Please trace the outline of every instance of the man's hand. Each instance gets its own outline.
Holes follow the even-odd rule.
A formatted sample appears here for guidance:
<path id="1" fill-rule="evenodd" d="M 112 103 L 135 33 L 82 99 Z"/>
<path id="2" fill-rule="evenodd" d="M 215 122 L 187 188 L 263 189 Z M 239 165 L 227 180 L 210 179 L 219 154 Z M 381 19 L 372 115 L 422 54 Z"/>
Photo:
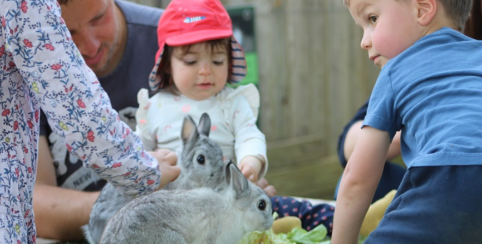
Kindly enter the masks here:
<path id="1" fill-rule="evenodd" d="M 161 181 L 158 190 L 162 188 L 170 182 L 176 180 L 179 175 L 181 171 L 181 170 L 177 165 L 177 155 L 173 152 L 169 150 L 165 149 L 159 149 L 157 150 L 149 153 L 158 160 L 159 164 L 159 169 L 161 173 Z"/>
<path id="2" fill-rule="evenodd" d="M 256 157 L 250 156 L 245 156 L 238 165 L 240 170 L 245 177 L 252 182 L 256 184 L 258 180 L 258 177 L 262 168 L 263 164 L 261 160 Z"/>

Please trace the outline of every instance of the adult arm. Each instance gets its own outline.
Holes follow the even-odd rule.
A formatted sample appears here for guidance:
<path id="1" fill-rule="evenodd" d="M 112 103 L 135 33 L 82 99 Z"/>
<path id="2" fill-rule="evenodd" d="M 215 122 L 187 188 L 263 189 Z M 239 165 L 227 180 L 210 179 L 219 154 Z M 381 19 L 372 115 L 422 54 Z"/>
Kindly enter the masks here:
<path id="1" fill-rule="evenodd" d="M 16 2 L 3 2 L 2 11 L 10 14 L 19 13 L 15 18 L 8 18 L 8 27 L 24 26 L 8 37 L 7 51 L 11 53 L 19 53 L 13 56 L 14 62 L 23 80 L 28 86 L 35 113 L 38 113 L 38 105 L 42 108 L 46 115 L 52 130 L 63 137 L 70 152 L 80 158 L 86 167 L 90 167 L 103 178 L 108 180 L 126 194 L 132 195 L 149 193 L 159 188 L 161 181 L 159 162 L 145 151 L 139 138 L 131 131 L 127 125 L 120 121 L 118 114 L 111 106 L 109 98 L 98 82 L 93 72 L 89 69 L 72 40 L 71 36 L 60 14 L 60 9 L 56 0 L 47 0 L 36 2 L 19 11 Z M 175 178 L 175 175 L 166 175 L 166 178 Z"/>
<path id="2" fill-rule="evenodd" d="M 48 146 L 47 140 L 45 136 L 39 137 L 39 152 L 38 171 L 34 191 L 34 203 L 35 219 L 37 226 L 37 233 L 39 237 L 68 241 L 77 240 L 84 240 L 84 235 L 80 227 L 88 223 L 91 210 L 95 202 L 99 195 L 99 192 L 88 192 L 58 187 L 56 180 L 55 170 Z M 168 150 L 159 150 L 154 152 L 149 152 L 160 162 L 168 162 L 168 164 L 175 164 L 177 160 L 176 154 Z"/>
<path id="3" fill-rule="evenodd" d="M 61 240 L 83 240 L 84 237 L 80 227 L 88 223 L 90 212 L 100 192 L 86 192 L 75 190 L 62 188 L 57 186 L 55 170 L 52 158 L 49 149 L 47 140 L 45 136 L 40 136 L 39 141 L 39 146 L 37 176 L 35 184 L 33 201 L 34 203 L 35 219 L 37 227 L 37 233 L 39 237 Z"/>
<path id="4" fill-rule="evenodd" d="M 334 218 L 334 223 L 332 239 L 332 244 L 351 244 L 358 243 L 358 237 L 362 222 L 371 202 L 383 170 L 383 168 L 390 143 L 389 133 L 365 126 L 361 132 L 356 146 L 354 150 L 353 155 L 345 168 L 338 195 Z"/>

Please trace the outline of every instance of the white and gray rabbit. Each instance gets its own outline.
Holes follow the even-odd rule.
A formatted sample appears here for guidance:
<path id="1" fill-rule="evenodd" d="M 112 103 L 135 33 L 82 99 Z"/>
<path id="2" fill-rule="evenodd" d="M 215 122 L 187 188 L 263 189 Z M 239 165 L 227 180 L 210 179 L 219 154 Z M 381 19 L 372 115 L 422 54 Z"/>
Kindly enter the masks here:
<path id="1" fill-rule="evenodd" d="M 116 213 L 108 223 L 101 240 L 101 244 L 136 243 L 149 244 L 153 243 L 176 244 L 237 244 L 245 234 L 252 231 L 263 231 L 271 228 L 273 222 L 271 201 L 265 192 L 259 187 L 248 181 L 238 168 L 231 162 L 226 167 L 226 179 L 227 187 L 219 193 L 211 188 L 199 188 L 187 190 L 158 191 L 151 194 L 134 199 Z"/>
<path id="2" fill-rule="evenodd" d="M 209 139 L 209 135 L 211 127 L 211 122 L 208 114 L 204 113 L 200 119 L 198 127 L 189 115 L 184 118 L 181 132 L 182 146 L 182 150 L 180 155 L 178 154 L 178 165 L 181 169 L 181 173 L 175 181 L 170 183 L 163 188 L 167 190 L 178 189 L 189 189 L 201 187 L 208 187 L 220 191 L 226 186 L 225 181 L 225 174 L 224 170 L 226 165 L 223 161 L 222 151 L 218 145 Z M 109 219 L 121 208 L 129 202 L 134 199 L 134 196 L 127 196 L 122 194 L 111 184 L 108 182 L 101 192 L 91 212 L 88 225 L 84 225 L 82 228 L 87 241 L 91 244 L 99 243 L 105 227 Z"/>

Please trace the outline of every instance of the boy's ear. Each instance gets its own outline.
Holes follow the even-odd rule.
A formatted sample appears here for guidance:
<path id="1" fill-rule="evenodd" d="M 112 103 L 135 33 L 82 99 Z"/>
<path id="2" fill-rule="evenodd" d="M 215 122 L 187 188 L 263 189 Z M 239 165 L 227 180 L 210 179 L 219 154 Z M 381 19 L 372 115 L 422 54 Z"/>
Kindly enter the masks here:
<path id="1" fill-rule="evenodd" d="M 417 12 L 417 21 L 420 25 L 425 26 L 431 23 L 437 13 L 438 4 L 437 0 L 416 0 Z"/>

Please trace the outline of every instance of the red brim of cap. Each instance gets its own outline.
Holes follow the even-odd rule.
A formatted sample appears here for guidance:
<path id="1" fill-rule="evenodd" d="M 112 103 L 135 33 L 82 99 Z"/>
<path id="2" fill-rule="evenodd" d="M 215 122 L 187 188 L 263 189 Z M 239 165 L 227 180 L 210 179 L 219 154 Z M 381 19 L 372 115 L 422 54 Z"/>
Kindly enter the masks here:
<path id="1" fill-rule="evenodd" d="M 222 30 L 218 29 L 216 30 L 203 30 L 191 32 L 186 33 L 167 38 L 165 42 L 167 44 L 170 46 L 179 46 L 192 44 L 201 42 L 206 41 L 218 39 L 227 38 L 233 35 L 231 28 L 230 30 L 222 29 Z"/>

